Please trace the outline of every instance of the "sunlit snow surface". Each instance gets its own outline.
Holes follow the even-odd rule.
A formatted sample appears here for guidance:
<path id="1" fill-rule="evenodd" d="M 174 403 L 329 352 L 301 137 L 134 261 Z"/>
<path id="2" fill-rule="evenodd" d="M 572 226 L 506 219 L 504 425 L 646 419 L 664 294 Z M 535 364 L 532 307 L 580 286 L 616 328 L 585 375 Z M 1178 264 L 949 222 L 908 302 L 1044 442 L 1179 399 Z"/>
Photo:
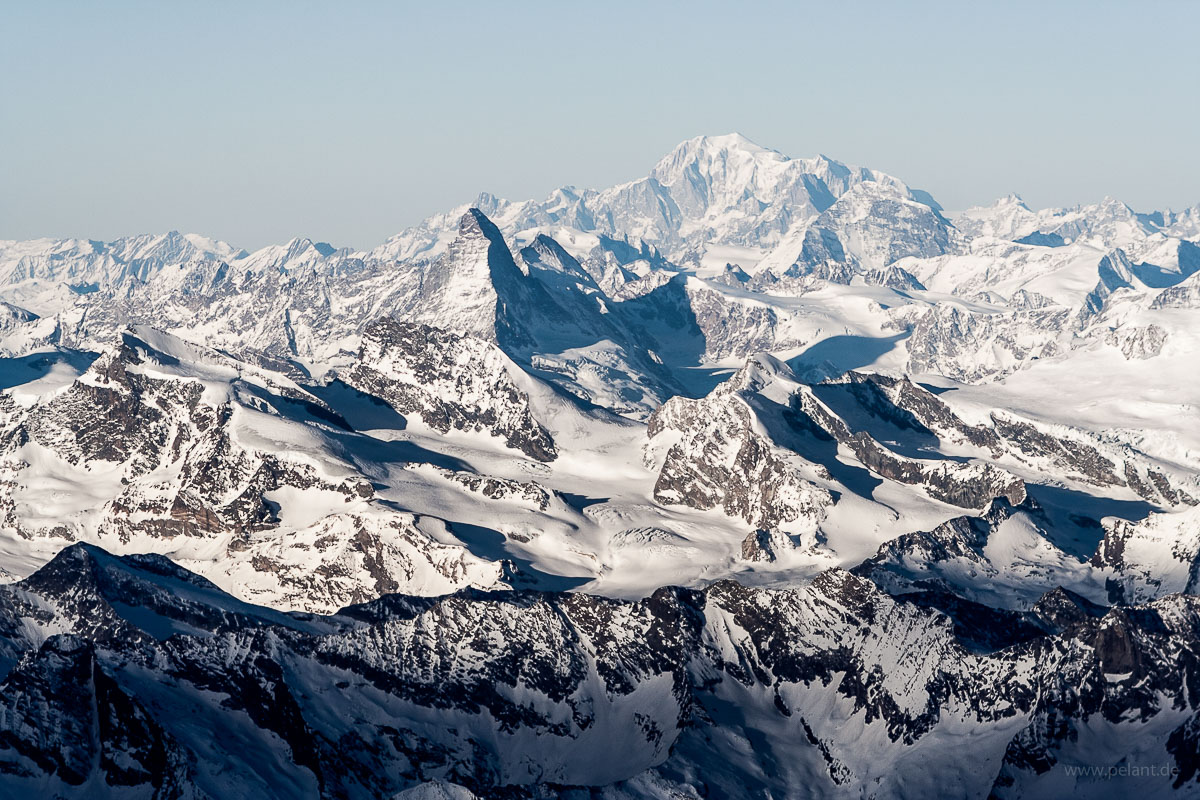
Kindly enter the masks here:
<path id="1" fill-rule="evenodd" d="M 645 421 L 671 395 L 706 396 L 760 351 L 786 363 L 785 386 L 843 380 L 849 370 L 911 376 L 969 425 L 989 425 L 996 414 L 1093 449 L 1116 465 L 1117 482 L 1092 481 L 1045 454 L 988 451 L 944 435 L 915 457 L 991 463 L 1024 480 L 1050 520 L 1012 519 L 985 552 L 996 585 L 964 572 L 990 602 L 1025 604 L 1057 581 L 1102 598 L 1103 569 L 1086 564 L 1112 518 L 1138 524 L 1154 510 L 1173 520 L 1188 504 L 1126 485 L 1123 468 L 1160 473 L 1184 496 L 1197 497 L 1197 311 L 1196 210 L 1149 218 L 1111 200 L 1075 209 L 1031 211 L 1016 196 L 953 216 L 895 177 L 825 159 L 791 159 L 734 135 L 688 140 L 663 159 L 647 178 L 600 191 L 564 188 L 540 203 L 479 197 L 480 224 L 463 207 L 432 218 L 371 251 L 351 252 L 303 239 L 249 253 L 197 235 L 138 236 L 113 242 L 50 240 L 0 243 L 0 336 L 8 425 L 15 430 L 78 383 L 96 382 L 88 366 L 130 326 L 148 354 L 134 369 L 154 381 L 199 383 L 203 405 L 230 408 L 229 443 L 250 460 L 265 452 L 318 475 L 324 488 L 278 486 L 262 494 L 276 521 L 233 547 L 230 533 L 178 537 L 111 529 L 114 502 L 129 491 L 129 464 L 80 458 L 38 438 L 6 449 L 11 515 L 0 532 L 5 571 L 22 577 L 74 538 L 95 541 L 118 552 L 162 551 L 242 597 L 286 607 L 322 609 L 380 591 L 365 554 L 351 554 L 346 589 L 319 598 L 263 564 L 310 572 L 333 557 L 328 545 L 365 525 L 375 536 L 386 530 L 430 549 L 391 576 L 391 589 L 426 594 L 472 585 L 543 586 L 639 597 L 664 584 L 702 585 L 728 575 L 754 584 L 795 585 L 832 566 L 853 567 L 896 537 L 982 511 L 941 502 L 920 487 L 886 479 L 848 487 L 842 474 L 862 465 L 843 444 L 824 456 L 836 475 L 823 479 L 755 421 L 768 447 L 837 500 L 816 524 L 781 523 L 781 533 L 800 543 L 763 562 L 744 557 L 751 522 L 721 508 L 667 501 L 655 488 L 677 431 L 651 436 Z M 487 431 L 433 428 L 418 414 L 399 414 L 339 382 L 355 365 L 367 324 L 386 315 L 467 333 L 495 345 L 558 450 L 550 463 L 529 458 Z M 169 459 L 135 479 L 139 498 L 171 503 L 184 466 Z M 506 480 L 503 497 L 469 486 L 464 474 Z M 373 486 L 371 497 L 347 498 L 338 487 L 360 478 Z M 872 427 L 869 412 L 830 406 L 848 422 Z M 881 443 L 904 455 L 906 445 L 884 431 Z"/>

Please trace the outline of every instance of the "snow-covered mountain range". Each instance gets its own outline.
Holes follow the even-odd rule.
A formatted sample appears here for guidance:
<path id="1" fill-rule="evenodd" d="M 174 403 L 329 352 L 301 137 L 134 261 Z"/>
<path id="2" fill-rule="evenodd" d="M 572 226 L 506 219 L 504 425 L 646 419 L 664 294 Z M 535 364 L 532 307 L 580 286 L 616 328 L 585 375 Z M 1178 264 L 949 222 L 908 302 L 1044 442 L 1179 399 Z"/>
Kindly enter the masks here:
<path id="1" fill-rule="evenodd" d="M 1200 628 L 1192 595 L 1200 586 L 1200 209 L 1139 213 L 1116 201 L 1035 212 L 1014 195 L 956 214 L 897 178 L 823 157 L 796 160 L 732 135 L 684 141 L 641 179 L 603 190 L 558 189 L 542 202 L 480 197 L 362 252 L 301 239 L 251 253 L 195 234 L 0 243 L 0 578 L 0 788 L 81 797 L 538 797 L 573 791 L 603 797 L 771 796 L 929 797 L 932 762 L 954 797 L 1106 796 L 1132 785 L 1080 768 L 1150 763 L 1171 768 L 1135 785 L 1148 796 L 1200 789 Z"/>

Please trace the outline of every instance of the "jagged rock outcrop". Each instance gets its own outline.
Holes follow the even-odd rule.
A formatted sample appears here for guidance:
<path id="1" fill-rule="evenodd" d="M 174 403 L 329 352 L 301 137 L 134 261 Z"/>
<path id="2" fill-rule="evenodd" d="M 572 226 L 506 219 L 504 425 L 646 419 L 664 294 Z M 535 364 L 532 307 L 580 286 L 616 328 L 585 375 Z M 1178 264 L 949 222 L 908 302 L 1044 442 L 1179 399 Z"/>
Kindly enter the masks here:
<path id="1" fill-rule="evenodd" d="M 512 377 L 508 360 L 498 348 L 481 339 L 423 325 L 388 319 L 376 322 L 365 331 L 358 358 L 344 376 L 347 383 L 390 404 L 401 414 L 418 416 L 433 429 L 443 433 L 452 429 L 487 433 L 503 440 L 506 445 L 540 461 L 551 461 L 558 455 L 549 432 L 535 419 L 529 398 Z"/>
<path id="2" fill-rule="evenodd" d="M 760 356 L 700 401 L 674 397 L 650 418 L 647 458 L 659 468 L 654 495 L 663 502 L 680 503 L 703 509 L 721 507 L 729 514 L 741 517 L 756 528 L 770 529 L 802 518 L 818 525 L 837 495 L 847 490 L 829 472 L 830 447 L 845 446 L 863 468 L 884 479 L 920 488 L 933 498 L 959 507 L 984 509 L 998 496 L 1018 504 L 1026 498 L 1022 480 L 991 464 L 915 459 L 900 455 L 881 444 L 866 429 L 854 429 L 817 396 L 818 387 L 803 385 L 785 365 L 767 356 Z M 890 405 L 882 394 L 867 399 L 860 390 L 855 403 L 865 401 L 867 413 L 881 414 L 881 402 Z M 907 425 L 908 412 L 892 405 L 891 418 Z M 657 452 L 666 448 L 659 463 Z"/>
<path id="3" fill-rule="evenodd" d="M 836 383 L 844 384 L 868 413 L 896 427 L 908 429 L 934 440 L 972 446 L 998 460 L 1010 459 L 1023 465 L 1036 466 L 1049 465 L 1056 476 L 1067 477 L 1098 487 L 1125 486 L 1145 500 L 1170 506 L 1192 506 L 1198 501 L 1181 484 L 1190 483 L 1185 476 L 1168 473 L 1131 447 L 1117 447 L 1081 430 L 1062 427 L 1052 431 L 1010 414 L 991 412 L 987 424 L 968 424 L 933 393 L 915 384 L 909 378 L 850 372 Z M 1010 501 L 1020 503 L 1020 498 L 1009 497 Z"/>
<path id="4" fill-rule="evenodd" d="M 703 591 L 664 589 L 636 603 L 554 592 L 468 593 L 442 598 L 389 596 L 326 618 L 281 614 L 241 604 L 162 559 L 116 559 L 97 549 L 75 545 L 26 583 L 0 589 L 0 640 L 17 656 L 0 683 L 0 786 L 11 794 L 46 785 L 63 797 L 85 797 L 96 780 L 159 796 L 219 797 L 231 784 L 266 798 L 304 793 L 323 797 L 382 798 L 441 781 L 483 796 L 534 797 L 592 787 L 632 799 L 752 790 L 806 798 L 867 789 L 881 797 L 910 797 L 951 781 L 969 795 L 1024 796 L 1058 785 L 1086 786 L 1071 768 L 1164 751 L 1170 769 L 1138 784 L 1149 797 L 1198 785 L 1190 743 L 1198 711 L 1189 686 L 1200 677 L 1200 611 L 1194 598 L 1174 596 L 1146 606 L 1106 609 L 1059 590 L 1048 593 L 1022 623 L 1024 634 L 999 647 L 981 648 L 971 625 L 997 620 L 971 616 L 961 604 L 955 620 L 923 603 L 891 598 L 865 579 L 834 569 L 799 591 L 767 591 L 724 580 Z M 1124 740 L 1121 754 L 1096 755 L 1078 737 L 1081 730 Z M 731 728 L 723 713 L 736 700 L 744 720 Z M 594 759 L 599 746 L 620 748 L 621 758 Z M 159 705 L 165 691 L 177 699 L 169 712 Z M 828 713 L 855 720 L 852 730 Z M 190 586 L 186 599 L 169 587 Z"/>
<path id="5" fill-rule="evenodd" d="M 120 344 L 97 357 L 84 373 L 41 403 L 5 408 L 0 429 L 0 474 L 9 488 L 0 498 L 3 526 L 30 543 L 91 541 L 115 548 L 178 553 L 240 596 L 285 607 L 327 611 L 403 589 L 414 593 L 447 591 L 465 585 L 493 586 L 500 580 L 501 566 L 474 557 L 461 546 L 435 541 L 417 527 L 415 517 L 378 502 L 372 480 L 350 468 L 337 454 L 336 437 L 348 435 L 349 424 L 325 402 L 281 376 L 243 366 L 224 356 L 151 331 L 125 334 Z M 332 436 L 321 446 L 304 426 Z M 47 482 L 68 494 L 44 493 Z"/>
<path id="6" fill-rule="evenodd" d="M 812 534 L 834 502 L 831 494 L 811 479 L 823 475 L 823 469 L 779 448 L 758 431 L 752 407 L 732 389 L 737 378 L 705 399 L 695 401 L 675 397 L 652 415 L 648 429 L 652 446 L 656 438 L 675 440 L 666 450 L 654 487 L 654 497 L 661 502 L 685 504 L 698 509 L 722 508 L 728 515 L 739 517 L 755 528 L 770 529 L 786 525 Z"/>
<path id="7" fill-rule="evenodd" d="M 1092 565 L 1103 571 L 1109 595 L 1114 602 L 1137 603 L 1177 592 L 1195 594 L 1200 587 L 1200 513 L 1195 508 L 1183 512 L 1154 514 L 1138 523 L 1117 519 L 1106 520 L 1104 536 L 1091 560 Z"/>

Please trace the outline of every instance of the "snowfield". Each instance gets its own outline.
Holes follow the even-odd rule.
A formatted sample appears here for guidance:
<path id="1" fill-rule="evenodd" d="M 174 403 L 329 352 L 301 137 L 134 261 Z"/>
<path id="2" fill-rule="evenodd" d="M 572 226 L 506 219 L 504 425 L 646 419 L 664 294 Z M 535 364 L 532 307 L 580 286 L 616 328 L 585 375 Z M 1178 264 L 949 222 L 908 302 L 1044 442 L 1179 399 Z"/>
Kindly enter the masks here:
<path id="1" fill-rule="evenodd" d="M 255 797 L 435 798 L 576 796 L 647 798 L 718 796 L 917 798 L 936 791 L 964 797 L 1105 796 L 1134 784 L 1078 772 L 1080 764 L 1170 763 L 1175 774 L 1135 784 L 1147 798 L 1198 790 L 1200 653 L 1200 371 L 1200 208 L 1142 214 L 1113 199 L 1069 209 L 1030 210 L 1016 195 L 954 215 L 896 177 L 824 158 L 793 159 L 732 134 L 684 141 L 641 179 L 599 191 L 562 187 L 543 201 L 510 201 L 487 194 L 359 252 L 301 238 L 251 253 L 192 233 L 0 243 L 0 793 L 89 797 Z"/>

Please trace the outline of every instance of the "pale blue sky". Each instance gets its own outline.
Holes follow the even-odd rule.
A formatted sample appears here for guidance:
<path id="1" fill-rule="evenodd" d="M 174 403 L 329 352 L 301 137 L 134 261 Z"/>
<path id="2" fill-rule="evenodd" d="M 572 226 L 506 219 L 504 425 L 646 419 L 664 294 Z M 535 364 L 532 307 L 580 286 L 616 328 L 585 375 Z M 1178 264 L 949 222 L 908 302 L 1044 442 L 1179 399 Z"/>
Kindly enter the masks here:
<path id="1" fill-rule="evenodd" d="M 1200 203 L 1200 2 L 661 3 L 387 3 L 211 2 L 4 2 L 0 11 L 0 238 L 79 236 L 98 238 L 172 229 L 204 233 L 250 248 L 304 234 L 340 245 L 368 246 L 436 211 L 467 201 L 483 190 L 514 198 L 541 197 L 557 185 L 604 186 L 643 175 L 674 144 L 693 135 L 736 132 L 795 157 L 819 153 L 893 173 L 955 209 L 1017 190 L 1032 206 L 1071 204 L 1113 195 L 1140 209 Z"/>

